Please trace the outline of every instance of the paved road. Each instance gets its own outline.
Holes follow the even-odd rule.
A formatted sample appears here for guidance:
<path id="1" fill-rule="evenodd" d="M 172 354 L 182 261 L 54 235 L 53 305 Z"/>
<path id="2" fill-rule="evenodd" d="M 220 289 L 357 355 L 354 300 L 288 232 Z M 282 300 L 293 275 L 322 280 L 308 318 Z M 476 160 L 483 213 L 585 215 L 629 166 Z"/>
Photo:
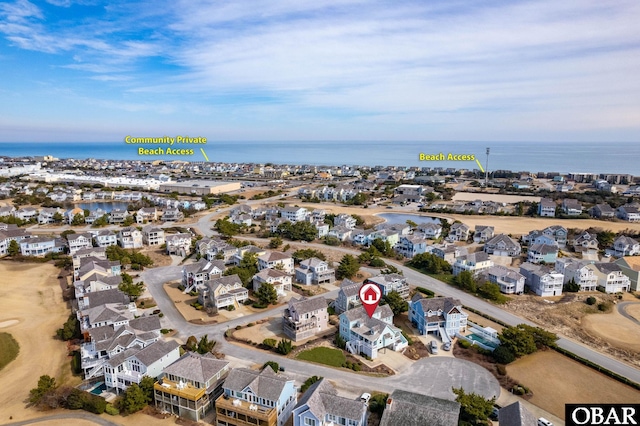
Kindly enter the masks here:
<path id="1" fill-rule="evenodd" d="M 617 308 L 619 313 L 637 324 L 640 325 L 640 320 L 629 314 L 626 310 L 627 306 L 631 305 L 640 304 L 640 302 L 622 302 L 617 304 Z"/>
<path id="2" fill-rule="evenodd" d="M 19 426 L 39 423 L 43 422 L 45 423 L 54 420 L 64 420 L 75 419 L 89 421 L 102 426 L 121 426 L 121 424 L 110 421 L 93 414 L 82 412 L 73 412 L 69 411 L 68 413 L 57 414 L 28 420 L 3 424 L 6 426 Z"/>
<path id="3" fill-rule="evenodd" d="M 226 330 L 251 322 L 270 317 L 281 316 L 284 307 L 261 312 L 228 321 L 224 323 L 211 325 L 197 325 L 186 322 L 167 295 L 163 288 L 164 282 L 180 278 L 181 267 L 168 266 L 144 271 L 142 277 L 158 306 L 164 314 L 162 320 L 164 326 L 179 330 L 177 336 L 184 340 L 191 335 L 198 337 L 207 334 L 218 342 L 216 348 L 230 357 L 249 362 L 260 364 L 274 359 L 285 368 L 287 374 L 302 382 L 311 375 L 318 375 L 339 382 L 338 387 L 344 386 L 347 391 L 369 391 L 373 389 L 385 392 L 392 392 L 395 388 L 424 393 L 442 398 L 453 399 L 452 387 L 461 387 L 489 398 L 500 395 L 500 385 L 487 370 L 475 364 L 462 360 L 450 358 L 426 358 L 410 364 L 395 375 L 384 378 L 377 378 L 276 356 L 263 351 L 227 342 L 224 337 Z M 337 290 L 314 297 L 337 298 Z"/>

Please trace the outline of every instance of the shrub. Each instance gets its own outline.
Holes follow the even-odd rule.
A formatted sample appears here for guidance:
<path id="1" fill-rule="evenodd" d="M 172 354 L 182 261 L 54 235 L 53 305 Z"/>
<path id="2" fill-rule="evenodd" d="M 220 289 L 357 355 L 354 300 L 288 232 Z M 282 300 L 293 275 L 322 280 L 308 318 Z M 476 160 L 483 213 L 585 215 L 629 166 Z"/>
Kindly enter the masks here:
<path id="1" fill-rule="evenodd" d="M 506 367 L 505 365 L 501 364 L 497 364 L 496 367 L 497 373 L 502 376 L 504 376 L 507 374 Z"/>
<path id="2" fill-rule="evenodd" d="M 247 327 L 252 327 L 256 324 L 252 322 L 251 322 L 247 324 Z"/>
<path id="3" fill-rule="evenodd" d="M 160 330 L 162 334 L 167 334 L 171 332 L 172 330 L 173 329 L 169 329 L 163 328 Z"/>
<path id="4" fill-rule="evenodd" d="M 268 348 L 271 349 L 275 348 L 277 344 L 277 343 L 276 339 L 268 338 L 263 340 L 263 345 Z"/>
<path id="5" fill-rule="evenodd" d="M 611 308 L 611 304 L 607 302 L 602 302 L 597 305 L 599 311 L 604 312 L 606 312 L 610 310 Z"/>
<path id="6" fill-rule="evenodd" d="M 294 347 L 291 340 L 286 339 L 282 339 L 277 345 L 276 350 L 283 355 L 288 355 L 294 348 Z"/>
<path id="7" fill-rule="evenodd" d="M 345 339 L 340 336 L 341 335 L 337 333 L 335 336 L 334 342 L 337 347 L 344 350 L 346 347 L 346 343 Z"/>
<path id="8" fill-rule="evenodd" d="M 263 364 L 262 369 L 266 368 L 267 366 L 272 368 L 274 372 L 276 372 L 277 373 L 279 369 L 279 365 L 277 362 L 273 361 L 268 361 Z"/>
<path id="9" fill-rule="evenodd" d="M 459 340 L 459 345 L 463 348 L 468 349 L 472 344 L 466 340 L 462 339 Z"/>
<path id="10" fill-rule="evenodd" d="M 589 305 L 594 305 L 596 302 L 596 298 L 592 296 L 589 296 L 586 300 L 586 304 Z"/>
<path id="11" fill-rule="evenodd" d="M 508 364 L 514 361 L 516 357 L 514 353 L 508 348 L 504 346 L 500 346 L 493 351 L 492 355 L 496 362 L 503 364 Z"/>
<path id="12" fill-rule="evenodd" d="M 118 415 L 120 413 L 118 409 L 114 406 L 111 404 L 107 403 L 105 410 L 106 413 L 112 416 Z"/>
<path id="13" fill-rule="evenodd" d="M 243 329 L 242 328 L 242 326 L 240 325 L 238 325 L 234 328 L 237 330 Z"/>
<path id="14" fill-rule="evenodd" d="M 233 311 L 235 310 L 235 306 L 234 305 L 230 305 L 226 307 L 226 310 L 229 311 Z"/>
<path id="15" fill-rule="evenodd" d="M 351 369 L 356 372 L 361 371 L 362 367 L 361 369 L 361 364 L 357 363 L 353 363 Z"/>
<path id="16" fill-rule="evenodd" d="M 301 387 L 301 392 L 303 393 L 312 385 L 318 381 L 322 379 L 322 377 L 317 376 L 314 376 L 310 377 L 306 380 L 305 381 Z"/>
<path id="17" fill-rule="evenodd" d="M 159 318 L 163 318 L 164 316 L 164 314 L 162 313 L 160 313 L 158 314 Z"/>

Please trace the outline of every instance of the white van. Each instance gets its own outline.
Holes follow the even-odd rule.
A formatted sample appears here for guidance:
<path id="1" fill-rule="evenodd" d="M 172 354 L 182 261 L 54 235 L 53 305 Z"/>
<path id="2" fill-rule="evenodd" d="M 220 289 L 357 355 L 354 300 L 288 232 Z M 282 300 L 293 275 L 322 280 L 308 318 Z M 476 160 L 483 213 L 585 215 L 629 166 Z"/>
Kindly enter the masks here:
<path id="1" fill-rule="evenodd" d="M 538 425 L 539 426 L 553 426 L 553 423 L 546 419 L 542 417 L 540 418 L 539 418 L 537 423 Z"/>
<path id="2" fill-rule="evenodd" d="M 432 354 L 437 354 L 438 352 L 438 346 L 436 341 L 434 340 L 433 339 L 430 343 L 430 350 Z"/>

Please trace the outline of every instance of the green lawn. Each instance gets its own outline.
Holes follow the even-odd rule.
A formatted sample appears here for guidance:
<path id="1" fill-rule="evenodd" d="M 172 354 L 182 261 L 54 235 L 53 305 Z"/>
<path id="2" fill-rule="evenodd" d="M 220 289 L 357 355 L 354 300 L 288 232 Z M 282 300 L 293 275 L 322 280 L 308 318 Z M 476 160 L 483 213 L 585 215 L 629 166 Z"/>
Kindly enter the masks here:
<path id="1" fill-rule="evenodd" d="M 0 370 L 1 370 L 12 361 L 16 358 L 19 352 L 19 346 L 16 340 L 8 333 L 0 333 L 0 348 L 3 348 L 0 352 Z"/>
<path id="2" fill-rule="evenodd" d="M 346 362 L 346 358 L 343 352 L 337 349 L 325 347 L 318 347 L 313 349 L 307 350 L 302 352 L 297 355 L 297 359 L 306 360 L 340 368 Z"/>

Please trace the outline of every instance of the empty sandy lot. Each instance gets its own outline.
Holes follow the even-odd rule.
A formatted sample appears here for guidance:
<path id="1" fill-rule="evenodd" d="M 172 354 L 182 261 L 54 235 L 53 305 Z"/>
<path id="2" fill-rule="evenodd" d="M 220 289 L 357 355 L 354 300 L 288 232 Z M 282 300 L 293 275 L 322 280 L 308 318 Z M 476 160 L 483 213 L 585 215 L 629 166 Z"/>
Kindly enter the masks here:
<path id="1" fill-rule="evenodd" d="M 12 415 L 14 422 L 43 415 L 35 410 L 24 408 L 30 389 L 36 386 L 39 377 L 46 374 L 56 378 L 58 383 L 67 382 L 76 383 L 78 379 L 71 377 L 66 344 L 54 338 L 56 330 L 64 323 L 69 314 L 69 310 L 63 301 L 57 277 L 59 270 L 50 264 L 15 263 L 3 261 L 0 265 L 0 274 L 3 283 L 0 287 L 0 322 L 5 325 L 2 330 L 11 333 L 20 345 L 19 356 L 0 372 L 0 422 L 7 422 Z"/>
<path id="2" fill-rule="evenodd" d="M 533 396 L 530 400 L 531 403 L 559 417 L 564 419 L 564 404 L 569 403 L 632 403 L 640 400 L 640 392 L 576 362 L 552 350 L 548 350 L 527 356 L 508 365 L 507 370 L 508 374 L 523 385 L 531 389 Z"/>
<path id="3" fill-rule="evenodd" d="M 588 333 L 592 333 L 614 346 L 624 349 L 635 351 L 640 353 L 640 326 L 619 313 L 615 306 L 609 314 L 598 314 L 586 315 L 582 320 L 582 324 Z M 627 312 L 634 317 L 640 318 L 640 304 L 635 305 L 627 305 Z"/>

